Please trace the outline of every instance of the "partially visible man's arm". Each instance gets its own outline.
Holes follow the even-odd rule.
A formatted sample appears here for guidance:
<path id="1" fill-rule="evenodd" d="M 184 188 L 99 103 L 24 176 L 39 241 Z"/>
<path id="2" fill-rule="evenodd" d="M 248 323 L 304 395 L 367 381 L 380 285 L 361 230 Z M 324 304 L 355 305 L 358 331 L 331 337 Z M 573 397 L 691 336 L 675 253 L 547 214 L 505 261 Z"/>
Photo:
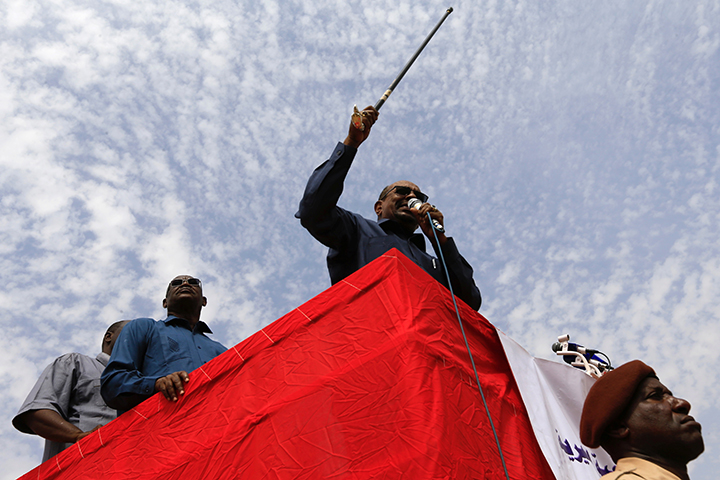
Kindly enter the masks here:
<path id="1" fill-rule="evenodd" d="M 85 432 L 67 420 L 71 415 L 74 400 L 78 397 L 76 381 L 79 375 L 80 354 L 64 354 L 46 367 L 22 406 L 19 412 L 12 420 L 13 425 L 19 430 L 25 433 L 34 433 L 48 440 L 63 443 L 73 443 L 99 427 L 99 424 L 92 430 Z"/>
<path id="2" fill-rule="evenodd" d="M 343 184 L 358 148 L 368 137 L 372 126 L 377 119 L 377 112 L 374 107 L 370 106 L 363 110 L 363 122 L 365 129 L 361 130 L 350 124 L 348 135 L 343 143 L 338 143 L 330 158 L 315 170 L 308 181 L 304 194 L 295 217 L 301 220 L 301 224 L 319 241 L 328 247 L 339 249 L 345 240 L 344 236 L 351 227 L 345 223 L 352 222 L 352 215 L 344 215 L 345 211 L 336 206 L 343 190 Z"/>
<path id="3" fill-rule="evenodd" d="M 18 416 L 19 421 L 23 422 L 28 427 L 36 434 L 48 440 L 63 443 L 74 443 L 101 427 L 99 425 L 89 431 L 85 432 L 80 429 L 66 420 L 54 410 L 43 409 L 28 411 Z"/>
<path id="4" fill-rule="evenodd" d="M 447 265 L 451 283 L 455 294 L 472 308 L 478 311 L 482 303 L 481 294 L 473 279 L 473 269 L 459 252 L 452 238 L 448 236 L 441 248 Z M 433 246 L 438 256 L 437 247 Z"/>

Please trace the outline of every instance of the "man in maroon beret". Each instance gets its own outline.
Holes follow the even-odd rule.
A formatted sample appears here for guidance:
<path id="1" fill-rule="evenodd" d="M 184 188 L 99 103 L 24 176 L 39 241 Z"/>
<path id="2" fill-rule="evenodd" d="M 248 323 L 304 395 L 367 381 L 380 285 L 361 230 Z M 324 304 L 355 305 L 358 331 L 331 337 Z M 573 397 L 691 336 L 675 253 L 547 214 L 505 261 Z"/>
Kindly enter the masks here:
<path id="1" fill-rule="evenodd" d="M 635 479 L 658 480 L 688 480 L 687 463 L 699 456 L 704 450 L 700 424 L 689 415 L 690 405 L 686 400 L 677 398 L 658 380 L 653 369 L 639 360 L 635 360 L 605 374 L 593 385 L 584 403 L 580 426 L 580 436 L 582 443 L 591 448 L 603 447 L 617 464 L 616 470 L 603 476 L 601 480 L 628 480 Z"/>

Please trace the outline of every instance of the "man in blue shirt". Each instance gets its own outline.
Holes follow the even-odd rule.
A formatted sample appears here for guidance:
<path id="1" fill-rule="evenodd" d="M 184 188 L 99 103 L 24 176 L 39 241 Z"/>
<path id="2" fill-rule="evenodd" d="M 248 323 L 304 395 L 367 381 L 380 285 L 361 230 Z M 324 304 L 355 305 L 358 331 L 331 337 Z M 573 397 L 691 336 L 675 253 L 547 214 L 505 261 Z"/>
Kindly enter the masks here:
<path id="1" fill-rule="evenodd" d="M 429 240 L 437 256 L 441 251 L 447 265 L 454 293 L 474 309 L 479 309 L 481 304 L 481 294 L 474 281 L 472 268 L 459 253 L 452 238 L 439 231 L 434 232 L 427 215 L 442 226 L 443 214 L 427 202 L 427 198 L 414 183 L 407 181 L 396 182 L 384 188 L 374 206 L 378 221 L 372 221 L 336 206 L 343 189 L 343 184 L 358 148 L 368 137 L 372 126 L 378 118 L 378 112 L 370 105 L 352 120 L 347 137 L 343 143 L 338 143 L 331 157 L 314 171 L 308 182 L 296 216 L 313 237 L 329 248 L 327 263 L 332 284 L 336 283 L 385 253 L 392 248 L 396 248 L 413 261 L 444 286 L 448 288 L 448 282 L 439 260 L 427 254 L 423 235 L 414 233 L 418 227 Z M 423 202 L 419 209 L 409 208 L 408 203 L 413 197 Z"/>
<path id="2" fill-rule="evenodd" d="M 119 414 L 131 409 L 157 392 L 162 392 L 166 399 L 176 402 L 178 395 L 184 394 L 184 384 L 190 381 L 189 373 L 226 350 L 224 346 L 205 335 L 213 332 L 200 318 L 201 309 L 208 303 L 203 294 L 200 280 L 187 275 L 180 275 L 171 280 L 162 306 L 167 309 L 168 317 L 161 322 L 148 318 L 138 318 L 129 323 L 118 338 L 107 366 L 101 377 L 101 393 L 107 404 L 118 410 Z"/>

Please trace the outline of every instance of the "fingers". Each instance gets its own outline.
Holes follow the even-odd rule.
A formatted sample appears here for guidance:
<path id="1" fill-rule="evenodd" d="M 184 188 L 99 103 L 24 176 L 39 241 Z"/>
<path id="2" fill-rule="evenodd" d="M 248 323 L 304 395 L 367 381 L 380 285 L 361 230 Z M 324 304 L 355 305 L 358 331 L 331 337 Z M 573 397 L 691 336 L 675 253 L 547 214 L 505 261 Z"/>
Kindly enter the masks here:
<path id="1" fill-rule="evenodd" d="M 85 437 L 89 435 L 102 427 L 102 425 L 98 425 L 96 426 L 90 430 L 83 432 L 80 433 L 76 438 L 76 442 Z"/>
<path id="2" fill-rule="evenodd" d="M 415 214 L 418 221 L 418 225 L 426 236 L 434 245 L 436 235 L 440 245 L 444 245 L 447 239 L 445 235 L 442 231 L 438 230 L 434 232 L 435 228 L 428 217 L 428 213 L 433 220 L 438 222 L 440 226 L 444 226 L 444 219 L 443 215 L 435 206 L 427 203 L 421 205 L 419 209 L 412 209 L 411 211 Z"/>
<path id="3" fill-rule="evenodd" d="M 371 128 L 373 124 L 377 121 L 379 113 L 373 106 L 368 106 L 361 112 L 361 116 L 363 121 L 363 123 L 366 129 Z"/>
<path id="4" fill-rule="evenodd" d="M 184 384 L 189 382 L 189 375 L 184 371 L 179 371 L 157 379 L 155 385 L 155 390 L 163 393 L 165 398 L 171 401 L 177 401 L 179 395 L 184 395 Z"/>
<path id="5" fill-rule="evenodd" d="M 432 218 L 438 220 L 442 225 L 442 222 L 444 217 L 442 213 L 435 206 L 428 203 L 424 203 L 417 211 L 421 218 L 427 221 L 427 216 L 429 212 Z"/>

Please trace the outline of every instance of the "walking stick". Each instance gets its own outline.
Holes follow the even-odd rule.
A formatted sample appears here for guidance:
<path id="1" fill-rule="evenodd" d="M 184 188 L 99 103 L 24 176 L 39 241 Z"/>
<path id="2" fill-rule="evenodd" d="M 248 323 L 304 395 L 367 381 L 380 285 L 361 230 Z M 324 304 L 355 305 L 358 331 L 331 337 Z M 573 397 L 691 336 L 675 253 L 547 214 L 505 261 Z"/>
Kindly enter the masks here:
<path id="1" fill-rule="evenodd" d="M 379 110 L 397 86 L 422 51 L 448 16 L 453 12 L 453 7 L 448 8 L 443 16 L 418 49 L 407 63 L 402 70 L 375 105 L 375 109 Z M 364 130 L 364 126 L 362 122 L 361 114 L 355 105 L 352 117 L 352 121 L 356 128 Z"/>

